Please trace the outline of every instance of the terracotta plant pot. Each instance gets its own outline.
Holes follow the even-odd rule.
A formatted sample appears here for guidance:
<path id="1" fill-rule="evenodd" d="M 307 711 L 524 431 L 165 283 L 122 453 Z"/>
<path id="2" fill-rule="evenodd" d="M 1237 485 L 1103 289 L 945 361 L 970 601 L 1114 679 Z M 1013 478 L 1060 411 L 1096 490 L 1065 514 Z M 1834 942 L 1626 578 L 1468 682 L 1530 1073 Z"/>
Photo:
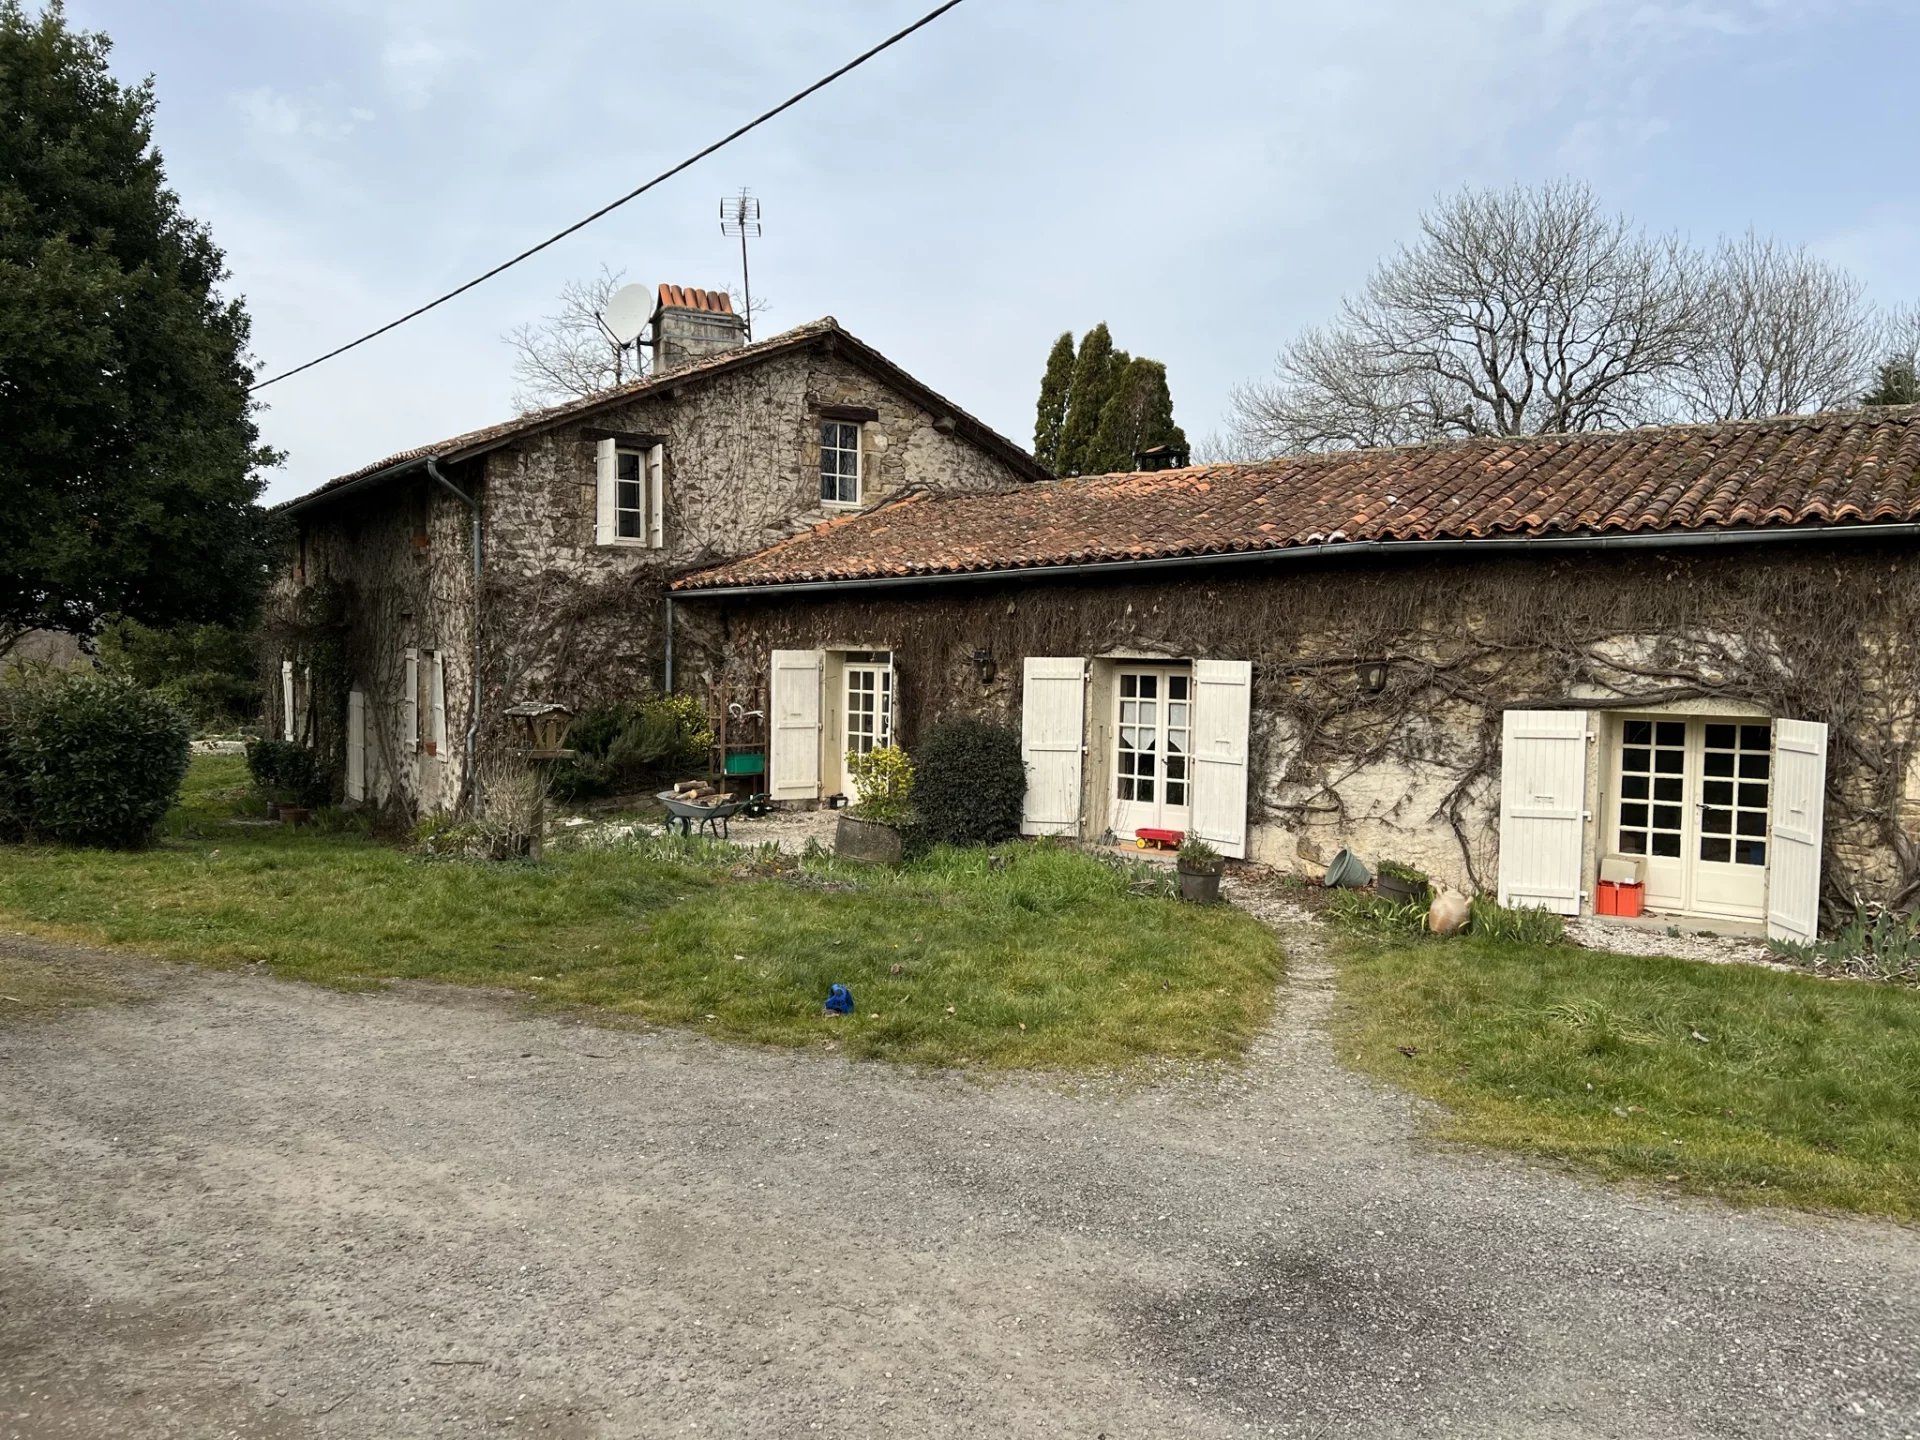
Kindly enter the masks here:
<path id="1" fill-rule="evenodd" d="M 279 809 L 279 820 L 283 825 L 300 826 L 304 825 L 310 820 L 311 812 L 307 807 L 281 805 Z"/>
<path id="2" fill-rule="evenodd" d="M 1194 903 L 1214 903 L 1219 901 L 1223 867 L 1191 868 L 1177 864 L 1181 899 Z"/>
<path id="3" fill-rule="evenodd" d="M 890 825 L 842 813 L 838 818 L 834 853 L 841 857 L 867 863 L 896 864 L 903 858 L 904 844 L 900 830 Z"/>

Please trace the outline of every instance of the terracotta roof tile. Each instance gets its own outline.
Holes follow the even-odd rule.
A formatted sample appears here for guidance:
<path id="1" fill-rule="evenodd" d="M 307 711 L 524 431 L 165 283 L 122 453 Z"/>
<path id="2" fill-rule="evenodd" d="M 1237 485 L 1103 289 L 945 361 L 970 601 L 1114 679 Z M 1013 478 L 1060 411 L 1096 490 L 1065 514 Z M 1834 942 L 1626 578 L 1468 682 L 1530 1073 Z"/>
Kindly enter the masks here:
<path id="1" fill-rule="evenodd" d="M 662 283 L 658 286 L 657 303 L 662 307 L 690 309 L 730 315 L 734 313 L 728 293 Z"/>
<path id="2" fill-rule="evenodd" d="M 747 558 L 681 578 L 676 589 L 855 580 L 893 574 L 938 575 L 1136 559 L 1189 557 L 1342 543 L 1651 533 L 1784 525 L 1920 522 L 1920 406 L 1624 432 L 1490 439 L 1288 458 L 1275 461 L 1056 480 L 1000 495 L 921 495 L 813 530 Z"/>

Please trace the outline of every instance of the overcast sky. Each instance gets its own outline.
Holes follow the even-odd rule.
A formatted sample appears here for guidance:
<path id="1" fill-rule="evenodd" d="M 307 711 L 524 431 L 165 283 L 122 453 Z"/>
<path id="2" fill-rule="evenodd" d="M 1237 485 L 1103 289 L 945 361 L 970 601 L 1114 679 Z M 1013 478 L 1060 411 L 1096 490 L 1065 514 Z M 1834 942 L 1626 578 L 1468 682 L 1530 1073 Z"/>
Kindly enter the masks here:
<path id="1" fill-rule="evenodd" d="M 1118 344 L 1168 363 L 1178 417 L 1194 438 L 1216 430 L 1233 383 L 1266 370 L 1290 333 L 1328 314 L 1436 195 L 1462 186 L 1578 176 L 1636 218 L 1703 239 L 1753 226 L 1850 265 L 1886 303 L 1920 300 L 1920 189 L 1909 175 L 1920 8 L 1907 0 L 1178 0 L 969 0 L 929 29 L 710 161 L 429 317 L 266 392 L 265 439 L 289 453 L 268 494 L 279 499 L 378 457 L 511 415 L 508 328 L 544 313 L 562 282 L 609 264 L 636 280 L 723 288 L 737 280 L 737 254 L 716 228 L 719 196 L 744 184 L 764 198 L 766 235 L 754 252 L 754 293 L 772 302 L 762 335 L 827 314 L 1023 445 L 1046 349 L 1059 331 L 1109 321 Z M 750 0 L 702 5 L 621 0 L 69 0 L 72 22 L 111 35 L 119 74 L 156 76 L 159 142 L 188 211 L 211 225 L 250 307 L 263 375 L 302 361 L 460 282 L 649 177 L 923 12 L 931 0 Z"/>

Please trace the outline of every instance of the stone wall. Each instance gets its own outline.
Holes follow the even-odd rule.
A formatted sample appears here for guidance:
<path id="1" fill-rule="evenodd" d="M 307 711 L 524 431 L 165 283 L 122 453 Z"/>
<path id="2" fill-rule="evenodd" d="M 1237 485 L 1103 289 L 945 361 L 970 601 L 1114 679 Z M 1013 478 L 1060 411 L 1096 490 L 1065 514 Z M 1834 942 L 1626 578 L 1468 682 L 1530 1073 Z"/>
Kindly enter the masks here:
<path id="1" fill-rule="evenodd" d="M 613 406 L 489 453 L 448 474 L 481 496 L 486 579 L 479 620 L 482 686 L 477 767 L 481 778 L 510 762 L 502 711 L 521 698 L 559 700 L 578 710 L 666 685 L 666 583 L 673 574 L 741 556 L 847 512 L 823 507 L 818 489 L 821 407 L 854 407 L 879 414 L 867 427 L 863 509 L 914 489 L 985 490 L 1023 483 L 1002 460 L 942 427 L 943 420 L 836 353 L 829 335 L 813 346 Z M 274 590 L 282 637 L 263 654 L 274 708 L 279 704 L 278 664 L 301 583 L 332 575 L 348 598 L 356 683 L 366 690 L 371 752 L 378 728 L 381 774 L 399 777 L 401 796 L 414 805 L 454 803 L 471 691 L 471 557 L 466 508 L 422 476 L 408 476 L 299 517 L 306 564 L 293 555 Z M 664 547 L 656 549 L 595 544 L 596 436 L 606 432 L 665 436 Z M 413 757 L 393 734 L 399 715 L 401 650 L 438 641 L 447 651 L 449 757 Z M 430 541 L 423 549 L 412 540 L 423 524 Z"/>
<path id="2" fill-rule="evenodd" d="M 1154 580 L 957 584 L 818 597 L 682 599 L 682 664 L 733 698 L 763 709 L 772 648 L 890 647 L 900 676 L 899 737 L 910 749 L 934 720 L 964 713 L 1018 725 L 1022 661 L 1027 655 L 1250 659 L 1254 664 L 1251 803 L 1255 857 L 1311 872 L 1346 845 L 1373 859 L 1403 859 L 1464 888 L 1491 888 L 1497 869 L 1498 762 L 1502 711 L 1539 706 L 1635 709 L 1666 707 L 1823 720 L 1833 727 L 1828 795 L 1829 892 L 1892 895 L 1920 884 L 1920 560 L 1911 544 L 1857 543 L 1586 556 L 1246 564 Z M 1385 660 L 1385 685 L 1370 692 L 1356 666 Z M 983 685 L 972 655 L 989 648 L 997 674 Z"/>

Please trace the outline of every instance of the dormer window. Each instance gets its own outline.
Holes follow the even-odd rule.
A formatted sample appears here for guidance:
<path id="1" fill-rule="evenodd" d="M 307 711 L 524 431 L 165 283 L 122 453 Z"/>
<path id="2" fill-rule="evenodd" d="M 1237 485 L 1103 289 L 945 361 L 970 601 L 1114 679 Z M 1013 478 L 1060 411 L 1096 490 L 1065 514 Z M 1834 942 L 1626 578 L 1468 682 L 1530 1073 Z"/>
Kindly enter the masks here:
<path id="1" fill-rule="evenodd" d="M 848 421 L 828 419 L 821 423 L 820 463 L 821 499 L 827 505 L 858 506 L 861 500 L 861 426 Z"/>

